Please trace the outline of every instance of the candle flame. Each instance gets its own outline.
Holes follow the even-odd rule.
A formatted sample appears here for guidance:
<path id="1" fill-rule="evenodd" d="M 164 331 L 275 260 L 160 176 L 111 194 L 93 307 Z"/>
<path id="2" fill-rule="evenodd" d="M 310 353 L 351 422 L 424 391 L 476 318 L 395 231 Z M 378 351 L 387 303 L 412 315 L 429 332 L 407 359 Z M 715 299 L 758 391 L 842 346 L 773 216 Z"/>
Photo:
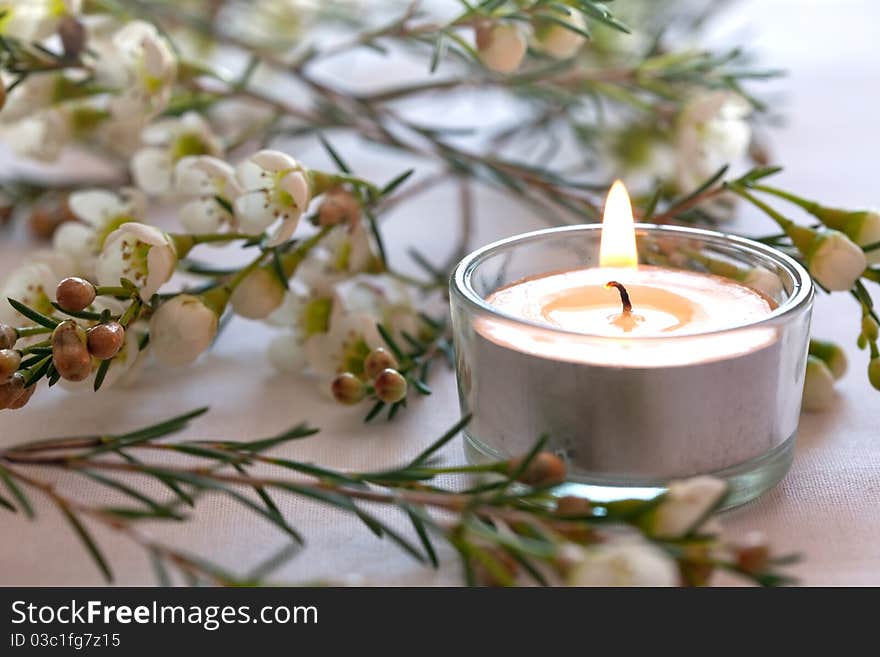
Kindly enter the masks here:
<path id="1" fill-rule="evenodd" d="M 628 268 L 637 268 L 638 262 L 633 215 L 629 196 L 625 187 L 621 181 L 617 179 L 610 189 L 606 199 L 603 218 L 603 224 L 600 247 L 600 267 Z"/>

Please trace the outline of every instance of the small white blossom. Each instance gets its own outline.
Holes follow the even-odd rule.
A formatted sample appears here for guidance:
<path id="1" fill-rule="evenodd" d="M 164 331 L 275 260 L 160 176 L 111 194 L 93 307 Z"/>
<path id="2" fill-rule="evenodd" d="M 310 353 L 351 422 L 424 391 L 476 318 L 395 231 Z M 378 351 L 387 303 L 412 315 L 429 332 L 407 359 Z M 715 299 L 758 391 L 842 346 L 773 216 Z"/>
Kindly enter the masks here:
<path id="1" fill-rule="evenodd" d="M 311 199 L 311 191 L 308 173 L 296 160 L 278 151 L 264 150 L 258 152 L 237 166 L 236 175 L 244 191 L 235 201 L 235 208 L 241 230 L 249 234 L 259 234 L 280 219 L 281 223 L 271 238 L 269 245 L 276 245 L 288 240 L 295 230 L 301 215 L 307 208 Z"/>
<path id="2" fill-rule="evenodd" d="M 189 112 L 178 118 L 171 118 L 155 122 L 144 129 L 141 136 L 144 147 L 135 153 L 131 161 L 132 174 L 137 185 L 145 192 L 156 195 L 168 193 L 172 188 L 175 164 L 187 156 L 210 155 L 221 155 L 222 146 L 208 124 L 197 113 Z"/>
<path id="3" fill-rule="evenodd" d="M 809 271 L 819 284 L 830 291 L 847 291 L 851 289 L 867 267 L 867 259 L 862 249 L 840 231 L 831 230 L 816 234 L 808 252 L 804 254 L 807 260 Z"/>
<path id="4" fill-rule="evenodd" d="M 177 257 L 175 247 L 167 235 L 157 228 L 142 223 L 133 222 L 125 224 L 109 235 L 99 256 L 96 266 L 96 274 L 99 285 L 118 286 L 122 278 L 129 279 L 138 286 L 141 298 L 146 301 L 173 275 L 177 264 Z"/>
<path id="5" fill-rule="evenodd" d="M 656 537 L 666 539 L 675 539 L 683 537 L 696 530 L 708 519 L 710 513 L 715 510 L 728 493 L 728 486 L 725 481 L 711 476 L 699 476 L 684 480 L 670 482 L 662 500 L 653 513 L 651 532 Z"/>
<path id="6" fill-rule="evenodd" d="M 572 567 L 566 578 L 566 585 L 576 587 L 671 587 L 679 585 L 679 576 L 675 562 L 660 549 L 647 543 L 628 540 L 621 540 L 584 548 L 583 558 Z"/>
<path id="7" fill-rule="evenodd" d="M 8 92 L 0 117 L 0 123 L 13 123 L 31 116 L 49 107 L 56 99 L 56 91 L 59 83 L 60 75 L 48 74 L 31 75 L 17 85 L 12 91 Z M 4 77 L 3 82 L 8 85 L 14 79 Z"/>
<path id="8" fill-rule="evenodd" d="M 344 372 L 350 372 L 359 376 L 363 374 L 363 360 L 371 350 L 384 344 L 376 327 L 376 320 L 372 315 L 361 313 L 346 313 L 335 304 L 330 320 L 329 331 L 314 335 L 305 342 L 306 359 L 311 370 L 324 377 L 331 378 Z"/>
<path id="9" fill-rule="evenodd" d="M 543 20 L 539 18 L 535 22 L 535 41 L 538 48 L 556 59 L 567 59 L 575 55 L 585 42 L 586 38 L 575 30 L 569 29 L 554 21 Z M 567 14 L 561 11 L 552 13 L 554 16 L 577 29 L 584 30 L 586 26 L 586 21 L 580 12 L 570 9 Z"/>
<path id="10" fill-rule="evenodd" d="M 41 41 L 55 32 L 62 18 L 79 13 L 81 5 L 81 0 L 0 0 L 0 34 L 16 38 L 25 42 Z"/>
<path id="11" fill-rule="evenodd" d="M 179 211 L 179 216 L 182 224 L 190 233 L 217 233 L 226 225 L 231 230 L 237 230 L 238 222 L 234 212 L 230 211 L 241 192 L 234 170 L 229 164 L 215 157 L 207 156 L 189 156 L 183 158 L 176 164 L 174 177 L 178 193 L 191 199 L 182 205 Z"/>
<path id="12" fill-rule="evenodd" d="M 363 272 L 369 269 L 374 260 L 370 234 L 363 221 L 355 221 L 334 227 L 321 242 L 321 246 L 330 255 L 327 263 L 329 267 L 338 272 L 354 273 Z"/>
<path id="13" fill-rule="evenodd" d="M 273 313 L 283 303 L 285 296 L 285 289 L 275 272 L 264 268 L 258 268 L 246 276 L 239 284 L 231 295 L 230 302 L 234 310 L 238 315 L 250 319 L 264 319 Z"/>
<path id="14" fill-rule="evenodd" d="M 834 376 L 827 364 L 819 358 L 811 355 L 807 360 L 802 403 L 802 408 L 807 411 L 816 412 L 826 410 L 833 406 L 836 397 L 834 387 Z"/>
<path id="15" fill-rule="evenodd" d="M 0 297 L 0 322 L 15 327 L 33 325 L 32 321 L 19 313 L 9 305 L 7 299 L 12 298 L 41 313 L 50 315 L 55 312 L 51 302 L 55 300 L 55 289 L 58 283 L 68 272 L 58 271 L 48 262 L 32 260 L 13 271 L 5 280 Z"/>
<path id="16" fill-rule="evenodd" d="M 74 274 L 90 279 L 94 279 L 97 258 L 108 236 L 123 224 L 142 219 L 146 206 L 146 200 L 142 193 L 134 189 L 124 189 L 117 193 L 98 189 L 76 192 L 70 195 L 68 202 L 71 211 L 81 222 L 64 222 L 53 235 L 53 247 L 56 252 L 64 255 L 74 261 Z"/>
<path id="17" fill-rule="evenodd" d="M 388 274 L 360 274 L 343 280 L 335 286 L 336 297 L 339 308 L 350 314 L 363 314 L 372 316 L 374 323 L 380 323 L 396 337 L 401 337 L 404 332 L 416 338 L 421 325 L 411 294 L 410 287 Z"/>
<path id="18" fill-rule="evenodd" d="M 778 275 L 763 267 L 758 266 L 749 269 L 742 282 L 747 286 L 762 293 L 769 298 L 774 300 L 779 299 L 783 289 L 782 281 Z"/>
<path id="19" fill-rule="evenodd" d="M 725 91 L 711 91 L 697 95 L 685 105 L 678 120 L 676 132 L 677 183 L 682 190 L 690 190 L 702 183 L 723 165 L 745 157 L 751 137 L 751 130 L 746 120 L 751 110 L 748 101 L 736 93 Z"/>
<path id="20" fill-rule="evenodd" d="M 287 327 L 288 331 L 276 337 L 271 343 L 269 353 L 270 360 L 275 367 L 281 371 L 294 372 L 302 371 L 306 366 L 305 344 L 311 337 L 328 332 L 334 301 L 332 295 L 314 290 L 304 291 L 296 284 L 300 281 L 295 281 L 279 306 L 268 318 L 268 322 L 274 325 Z"/>
<path id="21" fill-rule="evenodd" d="M 166 39 L 159 34 L 155 26 L 144 21 L 136 20 L 128 23 L 112 36 L 112 52 L 103 53 L 101 66 L 98 70 L 99 76 L 114 82 L 120 91 L 110 100 L 110 110 L 117 118 L 138 117 L 147 118 L 157 115 L 167 106 L 176 75 L 177 63 L 172 50 Z"/>
<path id="22" fill-rule="evenodd" d="M 22 119 L 12 124 L 4 124 L 0 129 L 0 137 L 17 155 L 45 162 L 51 162 L 57 159 L 65 146 L 69 143 L 72 133 L 72 128 L 69 118 L 69 114 L 61 109 L 51 108 L 30 117 Z"/>
<path id="23" fill-rule="evenodd" d="M 150 349 L 161 363 L 171 366 L 182 366 L 192 363 L 205 351 L 209 348 L 217 333 L 219 320 L 216 313 L 198 297 L 186 294 L 181 294 L 160 305 L 150 322 Z"/>
<path id="24" fill-rule="evenodd" d="M 512 73 L 519 67 L 525 55 L 527 48 L 527 41 L 521 27 L 514 23 L 495 23 L 478 26 L 476 33 L 476 42 L 482 63 L 489 69 L 499 73 Z"/>

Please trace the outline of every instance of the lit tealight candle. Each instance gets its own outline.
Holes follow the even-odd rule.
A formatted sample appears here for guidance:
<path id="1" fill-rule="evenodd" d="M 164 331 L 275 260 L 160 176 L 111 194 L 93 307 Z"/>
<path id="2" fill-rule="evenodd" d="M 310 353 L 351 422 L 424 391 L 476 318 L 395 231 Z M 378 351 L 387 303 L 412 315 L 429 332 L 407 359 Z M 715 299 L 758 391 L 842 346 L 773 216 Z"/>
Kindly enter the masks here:
<path id="1" fill-rule="evenodd" d="M 694 229 L 639 226 L 638 235 L 648 260 L 671 266 L 640 264 L 631 206 L 623 184 L 615 183 L 608 195 L 602 226 L 563 227 L 524 235 L 490 245 L 466 257 L 454 271 L 451 287 L 460 397 L 463 412 L 473 416 L 465 431 L 471 460 L 526 454 L 540 434 L 549 437 L 547 447 L 567 457 L 572 485 L 563 489 L 577 494 L 578 486 L 591 486 L 590 494 L 632 496 L 680 477 L 709 473 L 726 478 L 732 486 L 731 505 L 750 499 L 777 481 L 790 464 L 800 405 L 812 295 L 809 275 L 795 261 L 770 248 L 744 239 Z M 743 283 L 756 281 L 756 290 Z"/>
<path id="2" fill-rule="evenodd" d="M 605 206 L 598 268 L 582 268 L 540 275 L 502 288 L 488 298 L 490 303 L 507 314 L 572 331 L 601 336 L 656 336 L 706 333 L 752 322 L 769 314 L 776 304 L 755 290 L 730 279 L 703 273 L 639 265 L 632 211 L 628 195 L 622 183 L 617 180 L 610 190 Z"/>

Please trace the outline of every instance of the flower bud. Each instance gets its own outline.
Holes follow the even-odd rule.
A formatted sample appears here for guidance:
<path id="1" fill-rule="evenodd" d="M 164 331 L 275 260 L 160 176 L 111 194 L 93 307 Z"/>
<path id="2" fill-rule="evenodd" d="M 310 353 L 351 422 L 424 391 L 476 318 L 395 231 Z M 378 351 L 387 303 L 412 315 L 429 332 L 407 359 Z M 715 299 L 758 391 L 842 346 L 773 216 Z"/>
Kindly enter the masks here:
<path id="1" fill-rule="evenodd" d="M 11 403 L 7 407 L 8 410 L 17 410 L 25 406 L 29 402 L 37 388 L 37 384 L 36 384 L 24 389 L 18 397 Z"/>
<path id="2" fill-rule="evenodd" d="M 378 376 L 374 379 L 373 384 L 376 395 L 381 401 L 388 403 L 395 403 L 405 399 L 407 392 L 407 382 L 404 376 L 396 370 L 391 368 L 388 368 L 381 371 Z"/>
<path id="3" fill-rule="evenodd" d="M 865 337 L 864 333 L 860 333 L 857 339 L 857 345 L 860 350 L 864 350 L 868 344 L 867 338 Z"/>
<path id="4" fill-rule="evenodd" d="M 77 58 L 82 52 L 84 48 L 86 40 L 86 31 L 84 26 L 78 19 L 71 15 L 67 15 L 61 21 L 58 28 L 58 34 L 62 43 L 65 55 L 71 58 Z"/>
<path id="5" fill-rule="evenodd" d="M 250 319 L 265 319 L 281 305 L 284 299 L 285 289 L 275 272 L 265 268 L 258 268 L 250 273 L 241 281 L 232 294 L 230 300 L 233 309 L 238 315 Z"/>
<path id="6" fill-rule="evenodd" d="M 842 378 L 846 371 L 848 365 L 847 358 L 844 351 L 837 345 L 831 342 L 816 340 L 811 338 L 809 346 L 809 354 L 820 359 L 827 365 L 835 380 Z"/>
<path id="7" fill-rule="evenodd" d="M 96 296 L 96 290 L 93 284 L 86 280 L 78 277 L 69 277 L 62 280 L 58 285 L 56 289 L 56 296 L 57 302 L 61 308 L 67 311 L 76 312 L 82 311 L 92 304 Z"/>
<path id="8" fill-rule="evenodd" d="M 824 361 L 817 357 L 810 355 L 807 360 L 806 371 L 802 403 L 802 408 L 807 411 L 825 411 L 833 405 L 835 397 L 833 374 Z"/>
<path id="9" fill-rule="evenodd" d="M 729 489 L 728 485 L 724 480 L 709 476 L 698 476 L 692 478 L 671 482 L 659 505 L 655 508 L 649 518 L 649 532 L 652 536 L 663 539 L 675 539 L 683 537 L 699 529 L 712 513 L 726 497 Z"/>
<path id="10" fill-rule="evenodd" d="M 25 377 L 21 374 L 16 372 L 9 381 L 0 384 L 0 410 L 6 409 L 16 402 L 20 396 L 24 393 L 25 387 Z"/>
<path id="11" fill-rule="evenodd" d="M 868 366 L 868 377 L 871 384 L 875 389 L 880 390 L 880 357 L 876 357 L 871 359 Z"/>
<path id="12" fill-rule="evenodd" d="M 860 246 L 866 246 L 880 242 L 880 213 L 870 210 L 851 211 L 835 208 L 831 208 L 812 204 L 809 211 L 822 221 L 828 227 L 842 232 Z M 868 264 L 880 264 L 880 249 L 874 249 L 866 254 Z"/>
<path id="13" fill-rule="evenodd" d="M 217 333 L 219 321 L 216 313 L 199 297 L 181 293 L 159 306 L 151 319 L 150 328 L 150 342 L 152 351 L 161 363 L 171 366 L 183 366 L 193 362 L 205 351 L 209 348 Z"/>
<path id="14" fill-rule="evenodd" d="M 476 32 L 476 43 L 481 60 L 486 67 L 499 73 L 511 73 L 518 68 L 526 52 L 527 45 L 526 40 L 519 26 L 512 23 L 495 23 L 488 22 L 478 25 Z"/>
<path id="15" fill-rule="evenodd" d="M 582 517 L 591 515 L 593 507 L 591 502 L 588 499 L 572 495 L 568 495 L 558 499 L 556 503 L 556 507 L 555 511 L 557 516 L 569 516 Z"/>
<path id="16" fill-rule="evenodd" d="M 92 363 L 87 344 L 87 332 L 73 320 L 66 320 L 58 325 L 52 333 L 52 351 L 53 363 L 60 376 L 66 380 L 76 382 L 84 380 L 92 373 Z"/>
<path id="17" fill-rule="evenodd" d="M 762 532 L 749 532 L 744 538 L 735 545 L 734 549 L 735 558 L 737 566 L 744 572 L 755 575 L 764 571 L 767 567 L 770 554 L 768 543 L 766 537 Z"/>
<path id="18" fill-rule="evenodd" d="M 4 383 L 8 381 L 18 369 L 21 361 L 21 356 L 19 352 L 11 349 L 4 349 L 0 351 L 0 382 Z"/>
<path id="19" fill-rule="evenodd" d="M 880 328 L 874 318 L 870 315 L 865 314 L 862 319 L 862 334 L 867 341 L 876 342 L 880 333 Z"/>
<path id="20" fill-rule="evenodd" d="M 851 289 L 867 267 L 865 253 L 843 233 L 835 230 L 829 230 L 821 232 L 813 232 L 813 236 L 805 250 L 800 243 L 798 245 L 805 257 L 811 274 L 817 282 L 829 291 L 847 291 Z"/>
<path id="21" fill-rule="evenodd" d="M 117 322 L 112 321 L 107 323 L 97 325 L 88 330 L 88 337 L 87 342 L 89 351 L 92 356 L 100 360 L 107 360 L 116 356 L 121 349 L 125 341 L 125 330 L 123 326 Z"/>
<path id="22" fill-rule="evenodd" d="M 584 30 L 586 25 L 583 15 L 575 10 L 569 10 L 567 14 L 562 11 L 554 11 L 553 15 L 560 20 L 576 28 L 575 30 L 567 28 L 555 21 L 540 18 L 536 18 L 534 24 L 536 45 L 540 50 L 557 59 L 567 59 L 575 55 L 587 39 L 576 30 Z"/>
<path id="23" fill-rule="evenodd" d="M 358 377 L 349 372 L 345 372 L 336 377 L 331 384 L 331 391 L 333 396 L 336 401 L 343 404 L 352 405 L 357 403 L 364 399 L 366 395 L 366 386 Z"/>
<path id="24" fill-rule="evenodd" d="M 342 187 L 337 187 L 325 192 L 318 213 L 319 225 L 323 227 L 338 225 L 344 223 L 353 223 L 359 220 L 361 216 L 361 207 L 354 195 L 348 190 Z"/>
<path id="25" fill-rule="evenodd" d="M 566 478 L 566 465 L 560 457 L 548 452 L 540 452 L 531 460 L 523 472 L 518 476 L 517 480 L 530 486 L 550 486 L 562 483 Z M 508 461 L 508 473 L 512 473 L 518 469 L 523 462 L 523 458 L 516 458 Z"/>
<path id="26" fill-rule="evenodd" d="M 382 347 L 379 347 L 369 352 L 364 361 L 364 371 L 367 377 L 371 379 L 377 378 L 384 369 L 397 369 L 398 365 L 397 361 L 391 353 Z"/>
<path id="27" fill-rule="evenodd" d="M 18 334 L 16 329 L 8 325 L 0 323 L 0 349 L 9 349 L 15 346 L 18 339 Z"/>

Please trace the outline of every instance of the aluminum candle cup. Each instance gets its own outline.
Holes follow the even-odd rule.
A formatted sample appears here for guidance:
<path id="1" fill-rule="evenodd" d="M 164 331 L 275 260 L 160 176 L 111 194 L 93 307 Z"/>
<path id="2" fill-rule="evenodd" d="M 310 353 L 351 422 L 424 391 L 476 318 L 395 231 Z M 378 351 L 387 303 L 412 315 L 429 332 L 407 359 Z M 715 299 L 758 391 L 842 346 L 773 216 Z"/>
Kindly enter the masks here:
<path id="1" fill-rule="evenodd" d="M 537 231 L 491 244 L 469 255 L 456 266 L 451 282 L 452 317 L 456 343 L 458 382 L 462 412 L 474 415 L 464 433 L 469 459 L 474 462 L 523 455 L 545 434 L 549 437 L 548 448 L 567 459 L 570 480 L 559 492 L 609 498 L 649 496 L 672 480 L 706 473 L 726 478 L 731 486 L 728 508 L 754 498 L 779 481 L 791 464 L 803 388 L 813 293 L 811 278 L 797 262 L 772 248 L 742 238 L 688 228 L 636 225 L 639 268 L 660 268 L 674 278 L 676 272 L 703 272 L 735 281 L 759 292 L 770 303 L 764 316 L 710 330 L 643 337 L 638 335 L 610 336 L 584 330 L 570 330 L 511 313 L 491 302 L 498 291 L 553 273 L 597 268 L 602 227 L 597 224 Z"/>

